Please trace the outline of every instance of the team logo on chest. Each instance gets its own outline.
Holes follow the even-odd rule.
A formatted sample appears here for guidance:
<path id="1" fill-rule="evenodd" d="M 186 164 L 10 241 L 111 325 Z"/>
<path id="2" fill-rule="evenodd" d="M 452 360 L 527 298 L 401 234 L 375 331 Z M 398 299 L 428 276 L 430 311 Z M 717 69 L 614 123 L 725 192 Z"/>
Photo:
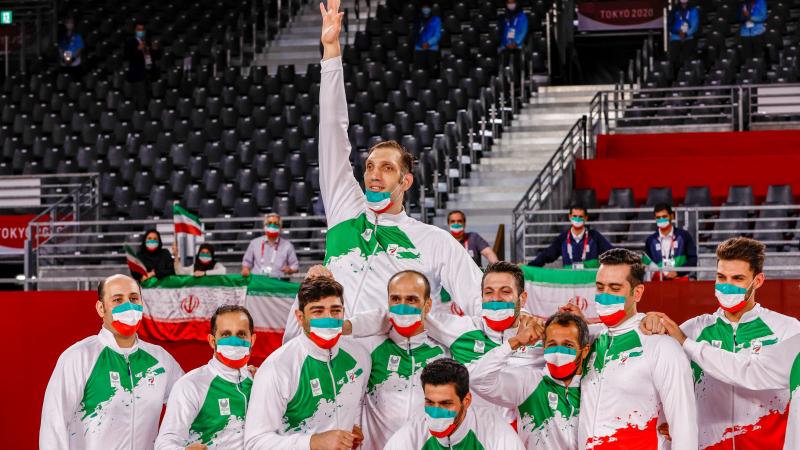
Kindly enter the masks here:
<path id="1" fill-rule="evenodd" d="M 556 393 L 552 392 L 548 392 L 548 402 L 551 409 L 556 410 L 558 405 L 558 397 Z"/>
<path id="2" fill-rule="evenodd" d="M 121 383 L 120 376 L 119 372 L 111 371 L 109 373 L 110 379 L 110 383 L 111 387 L 116 388 L 121 388 Z"/>
<path id="3" fill-rule="evenodd" d="M 485 344 L 484 342 L 480 340 L 475 340 L 474 345 L 473 352 L 483 354 L 485 351 Z"/>
<path id="4" fill-rule="evenodd" d="M 752 354 L 757 355 L 761 353 L 762 348 L 762 344 L 761 340 L 757 339 L 753 339 L 750 344 L 751 346 L 751 350 Z"/>
<path id="5" fill-rule="evenodd" d="M 310 386 L 312 391 L 312 395 L 316 397 L 322 395 L 322 389 L 320 384 L 320 380 L 317 378 L 315 378 L 310 380 Z"/>
<path id="6" fill-rule="evenodd" d="M 355 369 L 351 369 L 351 370 L 346 371 L 346 378 L 347 382 L 354 382 L 356 379 L 356 371 Z"/>
<path id="7" fill-rule="evenodd" d="M 387 253 L 392 256 L 396 255 L 397 252 L 399 247 L 398 244 L 389 244 L 387 247 Z"/>
<path id="8" fill-rule="evenodd" d="M 619 362 L 620 360 L 620 365 L 622 365 L 624 366 L 627 362 L 629 358 L 630 354 L 626 351 L 626 352 L 621 352 Z"/>
<path id="9" fill-rule="evenodd" d="M 390 355 L 388 361 L 387 370 L 393 372 L 397 372 L 399 368 L 400 360 L 400 356 L 396 355 Z"/>
<path id="10" fill-rule="evenodd" d="M 219 414 L 222 416 L 227 416 L 231 415 L 230 404 L 230 402 L 228 398 L 220 398 L 222 399 L 218 399 L 219 410 Z"/>

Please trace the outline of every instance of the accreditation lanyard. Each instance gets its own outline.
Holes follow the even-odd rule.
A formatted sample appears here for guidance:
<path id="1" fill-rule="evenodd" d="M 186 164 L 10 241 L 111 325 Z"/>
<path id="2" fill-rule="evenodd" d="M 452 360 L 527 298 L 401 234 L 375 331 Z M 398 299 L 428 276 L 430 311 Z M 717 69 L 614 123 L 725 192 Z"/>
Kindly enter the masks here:
<path id="1" fill-rule="evenodd" d="M 567 235 L 567 252 L 570 260 L 570 264 L 574 262 L 572 246 L 572 239 L 571 241 L 572 233 L 570 229 Z M 589 242 L 588 232 L 584 230 L 583 243 L 583 250 L 581 260 L 581 262 L 585 261 L 588 250 Z"/>
<path id="2" fill-rule="evenodd" d="M 271 258 L 269 267 L 273 269 L 274 265 L 280 242 L 280 238 L 277 238 L 274 246 Z M 267 241 L 266 237 L 261 244 L 261 257 L 260 259 L 262 268 L 263 270 L 264 264 L 265 245 Z"/>
<path id="3" fill-rule="evenodd" d="M 671 245 L 669 246 L 668 253 L 665 254 L 665 249 L 664 242 L 665 238 L 669 238 L 670 235 L 664 236 L 659 238 L 659 240 L 661 247 L 662 260 L 669 260 L 673 259 L 677 245 L 677 236 L 672 232 L 671 237 Z"/>

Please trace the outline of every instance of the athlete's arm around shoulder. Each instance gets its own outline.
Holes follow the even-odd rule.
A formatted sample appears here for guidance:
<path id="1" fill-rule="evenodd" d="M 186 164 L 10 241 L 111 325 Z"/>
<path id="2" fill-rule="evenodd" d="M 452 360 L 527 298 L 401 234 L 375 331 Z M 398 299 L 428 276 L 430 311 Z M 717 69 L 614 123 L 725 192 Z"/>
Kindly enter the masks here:
<path id="1" fill-rule="evenodd" d="M 465 315 L 472 316 L 478 315 L 481 310 L 481 282 L 483 274 L 464 247 L 455 239 L 443 230 L 437 228 L 431 231 L 441 235 L 436 237 L 437 247 L 430 256 L 437 258 L 435 263 L 438 267 L 441 282 L 443 286 L 450 294 L 452 298 L 461 308 Z"/>
<path id="2" fill-rule="evenodd" d="M 47 386 L 44 397 L 39 436 L 39 448 L 46 449 L 68 450 L 70 448 L 69 425 L 77 410 L 82 397 L 86 380 L 99 351 L 93 351 L 96 337 L 90 337 L 70 347 L 60 355 Z"/>
<path id="3" fill-rule="evenodd" d="M 677 342 L 668 336 L 658 335 L 654 336 L 643 336 L 643 346 L 648 365 L 651 369 L 651 375 L 653 383 L 661 401 L 666 422 L 670 424 L 672 441 L 672 448 L 678 450 L 698 448 L 698 432 L 696 402 L 694 392 L 694 382 L 690 365 L 687 357 Z"/>

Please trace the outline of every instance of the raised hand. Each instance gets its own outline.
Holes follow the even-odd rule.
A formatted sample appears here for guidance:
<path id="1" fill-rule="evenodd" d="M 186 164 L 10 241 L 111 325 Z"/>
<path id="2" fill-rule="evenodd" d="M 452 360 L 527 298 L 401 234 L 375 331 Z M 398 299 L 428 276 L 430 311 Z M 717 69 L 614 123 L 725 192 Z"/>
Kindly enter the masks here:
<path id="1" fill-rule="evenodd" d="M 321 41 L 324 49 L 323 60 L 341 55 L 341 51 L 339 43 L 339 38 L 342 26 L 342 21 L 344 13 L 339 13 L 339 8 L 340 0 L 328 0 L 328 5 L 327 10 L 322 2 L 320 4 L 320 10 L 322 18 L 321 37 Z"/>
<path id="2" fill-rule="evenodd" d="M 640 324 L 640 330 L 646 335 L 663 334 L 667 333 L 665 328 L 661 322 L 661 317 L 654 312 L 649 312 L 645 317 Z"/>
<path id="3" fill-rule="evenodd" d="M 655 312 L 650 314 L 656 315 L 659 319 L 660 324 L 661 324 L 669 335 L 678 341 L 678 343 L 682 345 L 687 338 L 685 334 L 682 331 L 677 323 L 671 319 L 665 314 L 659 312 Z"/>

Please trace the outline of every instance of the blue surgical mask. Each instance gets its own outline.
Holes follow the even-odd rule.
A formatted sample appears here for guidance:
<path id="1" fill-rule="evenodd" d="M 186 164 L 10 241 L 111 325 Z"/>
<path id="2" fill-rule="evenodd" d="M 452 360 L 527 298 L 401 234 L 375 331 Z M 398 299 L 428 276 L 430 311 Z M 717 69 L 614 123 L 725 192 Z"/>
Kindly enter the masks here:
<path id="1" fill-rule="evenodd" d="M 426 17 L 430 16 L 431 12 L 431 8 L 429 7 L 423 7 L 421 11 L 422 11 L 422 15 Z"/>
<path id="2" fill-rule="evenodd" d="M 141 40 L 144 39 L 145 35 L 145 32 L 143 31 L 136 31 L 135 34 L 137 39 Z"/>

